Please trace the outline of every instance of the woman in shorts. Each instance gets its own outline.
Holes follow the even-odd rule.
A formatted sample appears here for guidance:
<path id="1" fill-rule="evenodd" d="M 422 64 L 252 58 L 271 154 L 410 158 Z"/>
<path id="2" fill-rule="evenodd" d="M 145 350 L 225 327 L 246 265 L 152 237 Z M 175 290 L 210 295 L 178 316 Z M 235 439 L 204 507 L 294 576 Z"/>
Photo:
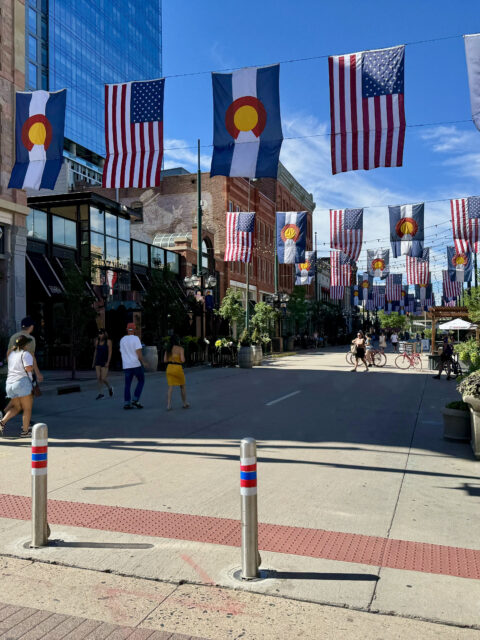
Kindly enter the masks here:
<path id="1" fill-rule="evenodd" d="M 34 398 L 33 393 L 33 356 L 26 350 L 26 346 L 31 342 L 31 338 L 22 334 L 16 340 L 15 345 L 8 357 L 8 371 L 6 383 L 6 395 L 10 400 L 9 407 L 5 415 L 0 421 L 0 435 L 4 435 L 4 430 L 7 422 L 19 413 L 23 411 L 22 422 L 23 420 L 23 428 L 19 437 L 29 437 L 31 433 L 30 423 Z"/>
<path id="2" fill-rule="evenodd" d="M 355 367 L 351 370 L 356 373 L 357 369 L 359 360 L 363 362 L 365 366 L 365 370 L 368 371 L 368 365 L 365 358 L 365 340 L 363 332 L 359 331 L 356 338 L 351 342 L 356 346 L 355 357 Z"/>

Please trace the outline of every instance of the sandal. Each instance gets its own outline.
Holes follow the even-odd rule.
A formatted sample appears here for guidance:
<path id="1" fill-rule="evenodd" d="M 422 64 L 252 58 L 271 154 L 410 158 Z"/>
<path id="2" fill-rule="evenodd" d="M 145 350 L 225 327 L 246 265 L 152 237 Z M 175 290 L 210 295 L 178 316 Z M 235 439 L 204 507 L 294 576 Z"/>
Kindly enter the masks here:
<path id="1" fill-rule="evenodd" d="M 32 433 L 32 430 L 30 426 L 26 431 L 22 430 L 19 436 L 21 438 L 27 438 L 31 437 Z"/>
<path id="2" fill-rule="evenodd" d="M 189 403 L 187 403 L 181 408 L 186 409 L 190 408 L 190 407 Z"/>
<path id="3" fill-rule="evenodd" d="M 3 436 L 6 425 L 1 419 L 0 422 L 0 436 Z"/>

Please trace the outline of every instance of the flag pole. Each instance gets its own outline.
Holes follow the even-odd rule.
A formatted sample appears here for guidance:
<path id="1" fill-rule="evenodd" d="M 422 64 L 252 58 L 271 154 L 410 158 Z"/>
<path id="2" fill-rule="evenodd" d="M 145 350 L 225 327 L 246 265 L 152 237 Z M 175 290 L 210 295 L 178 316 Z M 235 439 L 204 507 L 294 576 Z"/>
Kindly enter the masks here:
<path id="1" fill-rule="evenodd" d="M 478 285 L 478 281 L 477 264 L 477 254 L 475 251 L 474 256 L 474 279 L 475 289 Z"/>
<path id="2" fill-rule="evenodd" d="M 248 332 L 250 323 L 249 302 L 249 286 L 250 264 L 249 260 L 246 264 L 246 299 L 245 322 L 245 326 Z M 250 178 L 248 178 L 248 202 L 247 211 L 250 212 Z M 251 257 L 253 258 L 254 237 L 253 236 L 252 241 Z"/>
<path id="3" fill-rule="evenodd" d="M 197 153 L 197 222 L 197 275 L 201 277 L 202 269 L 202 218 L 201 195 L 201 177 L 200 154 L 200 138 L 196 141 L 198 146 Z"/>
<path id="4" fill-rule="evenodd" d="M 315 301 L 318 301 L 318 280 L 317 259 L 317 231 L 314 232 L 315 240 Z"/>

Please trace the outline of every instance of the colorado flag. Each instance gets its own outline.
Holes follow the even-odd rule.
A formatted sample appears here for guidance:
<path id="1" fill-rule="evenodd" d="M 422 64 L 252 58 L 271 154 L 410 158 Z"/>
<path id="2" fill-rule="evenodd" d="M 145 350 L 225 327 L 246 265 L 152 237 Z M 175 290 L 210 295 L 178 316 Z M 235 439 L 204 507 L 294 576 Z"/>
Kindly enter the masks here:
<path id="1" fill-rule="evenodd" d="M 244 68 L 228 74 L 212 73 L 214 108 L 214 147 L 210 174 L 244 178 L 267 177 L 277 178 L 277 174 L 280 150 L 283 139 L 281 124 L 279 97 L 279 64 L 258 68 Z"/>
<path id="2" fill-rule="evenodd" d="M 276 217 L 276 230 L 277 248 L 278 264 L 288 264 L 301 263 L 305 262 L 306 236 L 307 216 L 307 212 L 277 212 Z"/>
<path id="3" fill-rule="evenodd" d="M 54 189 L 55 185 L 63 160 L 64 129 L 66 98 L 66 89 L 51 93 L 41 90 L 30 92 L 16 92 L 16 116 L 15 129 L 16 161 L 8 184 L 8 188 Z"/>

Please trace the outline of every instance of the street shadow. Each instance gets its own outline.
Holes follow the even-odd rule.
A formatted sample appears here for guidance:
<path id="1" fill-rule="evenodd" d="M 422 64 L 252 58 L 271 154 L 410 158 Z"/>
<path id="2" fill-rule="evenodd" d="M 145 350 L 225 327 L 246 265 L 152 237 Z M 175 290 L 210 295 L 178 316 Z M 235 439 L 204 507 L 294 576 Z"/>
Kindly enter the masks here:
<path id="1" fill-rule="evenodd" d="M 274 579 L 297 580 L 320 580 L 343 581 L 363 581 L 376 582 L 380 579 L 378 575 L 373 574 L 353 573 L 342 573 L 334 572 L 330 573 L 326 572 L 304 572 L 268 570 L 268 577 Z"/>
<path id="2" fill-rule="evenodd" d="M 455 487 L 441 487 L 443 488 L 451 490 L 463 491 L 472 497 L 480 497 L 480 484 L 470 483 L 463 483 L 463 486 Z"/>
<path id="3" fill-rule="evenodd" d="M 71 548 L 110 549 L 133 550 L 142 550 L 154 548 L 154 544 L 142 543 L 120 543 L 98 542 L 72 542 L 59 539 L 53 539 L 48 542 L 48 547 Z"/>
<path id="4" fill-rule="evenodd" d="M 132 483 L 120 485 L 116 485 L 100 487 L 90 486 L 83 487 L 82 490 L 95 491 L 109 490 L 118 489 L 122 489 L 137 486 L 144 484 L 145 483 L 139 482 L 137 483 Z"/>

